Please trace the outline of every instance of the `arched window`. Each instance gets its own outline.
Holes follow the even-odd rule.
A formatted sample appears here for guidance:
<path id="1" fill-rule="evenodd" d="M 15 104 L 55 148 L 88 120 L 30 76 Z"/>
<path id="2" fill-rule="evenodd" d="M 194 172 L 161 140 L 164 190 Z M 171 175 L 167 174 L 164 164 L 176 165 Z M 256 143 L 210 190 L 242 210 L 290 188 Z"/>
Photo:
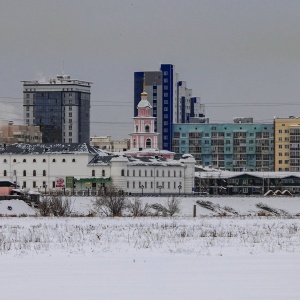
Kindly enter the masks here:
<path id="1" fill-rule="evenodd" d="M 141 170 L 139 170 L 139 177 L 141 177 Z"/>
<path id="2" fill-rule="evenodd" d="M 8 160 L 4 159 L 4 163 L 7 163 L 7 161 Z"/>
<path id="3" fill-rule="evenodd" d="M 164 177 L 164 169 L 162 172 L 162 177 Z"/>
<path id="4" fill-rule="evenodd" d="M 46 159 L 43 159 L 43 162 L 46 162 Z"/>
<path id="5" fill-rule="evenodd" d="M 95 176 L 95 170 L 92 170 L 92 176 Z"/>
<path id="6" fill-rule="evenodd" d="M 183 176 L 182 175 L 182 171 L 179 171 L 179 177 Z"/>
<path id="7" fill-rule="evenodd" d="M 23 175 L 25 178 L 26 174 L 26 170 L 23 170 Z"/>
<path id="8" fill-rule="evenodd" d="M 136 132 L 138 132 L 138 125 L 136 125 Z"/>
<path id="9" fill-rule="evenodd" d="M 64 159 L 62 159 L 62 162 L 66 162 L 66 160 Z"/>
<path id="10" fill-rule="evenodd" d="M 43 176 L 46 176 L 46 170 L 43 170 Z"/>
<path id="11" fill-rule="evenodd" d="M 121 171 L 121 176 L 125 176 L 125 170 L 123 168 Z"/>
<path id="12" fill-rule="evenodd" d="M 146 141 L 146 148 L 151 148 L 151 140 L 149 137 Z"/>
<path id="13" fill-rule="evenodd" d="M 53 159 L 52 162 L 56 162 L 56 159 Z"/>
<path id="14" fill-rule="evenodd" d="M 133 142 L 133 146 L 135 149 L 136 145 L 136 140 L 134 138 Z"/>
<path id="15" fill-rule="evenodd" d="M 5 170 L 4 169 L 3 176 L 7 176 L 7 171 Z"/>
<path id="16" fill-rule="evenodd" d="M 36 159 L 33 159 L 33 162 L 36 162 Z"/>
<path id="17" fill-rule="evenodd" d="M 133 170 L 133 176 L 135 176 L 135 170 Z"/>
<path id="18" fill-rule="evenodd" d="M 33 170 L 33 175 L 35 178 L 36 174 L 36 170 Z"/>
<path id="19" fill-rule="evenodd" d="M 72 162 L 75 162 L 75 159 L 73 157 Z"/>
<path id="20" fill-rule="evenodd" d="M 145 132 L 148 133 L 150 132 L 150 127 L 151 126 L 147 125 L 145 127 Z"/>
<path id="21" fill-rule="evenodd" d="M 176 177 L 176 171 L 174 169 L 174 177 Z"/>
<path id="22" fill-rule="evenodd" d="M 170 177 L 170 171 L 168 171 L 168 177 Z"/>
<path id="23" fill-rule="evenodd" d="M 23 162 L 26 163 L 26 159 L 23 159 Z"/>
<path id="24" fill-rule="evenodd" d="M 14 159 L 13 161 L 15 164 L 16 160 L 16 159 Z"/>
<path id="25" fill-rule="evenodd" d="M 102 176 L 105 176 L 105 170 L 102 170 Z"/>

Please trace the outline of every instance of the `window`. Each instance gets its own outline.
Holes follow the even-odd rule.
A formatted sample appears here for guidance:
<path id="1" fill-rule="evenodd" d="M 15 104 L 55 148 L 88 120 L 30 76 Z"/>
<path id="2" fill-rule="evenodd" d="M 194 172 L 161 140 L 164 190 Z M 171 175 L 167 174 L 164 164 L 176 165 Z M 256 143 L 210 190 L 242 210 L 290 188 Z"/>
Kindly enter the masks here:
<path id="1" fill-rule="evenodd" d="M 95 176 L 95 170 L 92 170 L 92 176 Z"/>
<path id="2" fill-rule="evenodd" d="M 16 159 L 14 159 L 13 162 L 16 162 Z"/>
<path id="3" fill-rule="evenodd" d="M 145 170 L 145 175 L 143 176 L 147 177 L 147 170 Z"/>
<path id="4" fill-rule="evenodd" d="M 174 177 L 176 177 L 176 171 L 174 169 Z"/>
<path id="5" fill-rule="evenodd" d="M 23 185 L 23 186 L 21 187 L 26 188 L 26 180 L 25 182 L 24 180 Z"/>
<path id="6" fill-rule="evenodd" d="M 33 181 L 33 188 L 36 188 L 36 181 Z"/>
<path id="7" fill-rule="evenodd" d="M 146 141 L 146 148 L 151 148 L 152 142 L 151 144 L 151 140 L 149 137 Z"/>
<path id="8" fill-rule="evenodd" d="M 141 177 L 141 170 L 139 170 L 139 177 Z"/>
<path id="9" fill-rule="evenodd" d="M 135 182 L 133 182 L 133 188 L 135 188 Z"/>
<path id="10" fill-rule="evenodd" d="M 23 159 L 23 163 L 26 163 L 26 159 Z"/>
<path id="11" fill-rule="evenodd" d="M 7 163 L 7 161 L 8 160 L 4 159 L 4 163 Z"/>
<path id="12" fill-rule="evenodd" d="M 36 170 L 33 170 L 33 175 L 35 178 L 36 174 Z"/>
<path id="13" fill-rule="evenodd" d="M 102 170 L 102 176 L 105 176 L 105 170 Z"/>
<path id="14" fill-rule="evenodd" d="M 129 170 L 127 170 L 127 177 L 129 177 Z"/>
<path id="15" fill-rule="evenodd" d="M 123 168 L 121 171 L 121 176 L 125 176 L 125 170 Z"/>
<path id="16" fill-rule="evenodd" d="M 56 162 L 56 159 L 53 159 L 52 162 Z"/>
<path id="17" fill-rule="evenodd" d="M 66 162 L 66 160 L 64 159 L 62 159 L 62 162 Z"/>
<path id="18" fill-rule="evenodd" d="M 72 162 L 76 162 L 76 161 L 73 157 Z"/>
<path id="19" fill-rule="evenodd" d="M 25 178 L 26 174 L 26 170 L 23 170 L 23 175 Z"/>
<path id="20" fill-rule="evenodd" d="M 146 133 L 150 132 L 150 128 L 149 125 L 146 125 L 145 128 L 145 132 L 148 132 Z"/>
<path id="21" fill-rule="evenodd" d="M 43 176 L 46 176 L 46 170 L 43 170 Z"/>
<path id="22" fill-rule="evenodd" d="M 133 170 L 133 177 L 135 177 L 135 170 Z"/>
<path id="23" fill-rule="evenodd" d="M 5 169 L 3 172 L 3 176 L 7 176 L 7 171 Z"/>
<path id="24" fill-rule="evenodd" d="M 43 162 L 46 162 L 46 159 L 43 159 Z"/>

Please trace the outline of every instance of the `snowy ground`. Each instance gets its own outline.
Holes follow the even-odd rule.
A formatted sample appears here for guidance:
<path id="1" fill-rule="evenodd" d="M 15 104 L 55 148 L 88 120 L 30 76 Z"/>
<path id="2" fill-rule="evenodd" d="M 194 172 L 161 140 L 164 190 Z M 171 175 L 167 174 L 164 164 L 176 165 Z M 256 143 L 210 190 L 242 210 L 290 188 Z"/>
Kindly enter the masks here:
<path id="1" fill-rule="evenodd" d="M 211 203 L 218 209 L 211 211 L 197 205 L 197 218 L 191 218 L 193 206 L 198 198 L 182 198 L 182 213 L 174 218 L 149 217 L 145 218 L 82 218 L 0 217 L 0 259 L 1 273 L 0 278 L 1 294 L 0 299 L 73 299 L 256 299 L 300 299 L 300 288 L 298 282 L 298 275 L 300 271 L 300 219 L 294 215 L 300 212 L 299 198 L 200 198 Z M 8 213 L 34 215 L 36 211 L 17 200 L 0 203 L 0 214 L 5 215 L 9 204 L 13 207 Z M 74 212 L 87 215 L 93 208 L 91 200 L 87 198 L 72 199 Z M 255 205 L 262 202 L 266 205 L 289 213 L 282 216 L 256 217 L 261 210 Z M 239 212 L 240 216 L 229 214 L 225 217 L 217 217 L 221 209 L 228 206 Z M 142 201 L 163 203 L 168 199 L 146 198 Z"/>

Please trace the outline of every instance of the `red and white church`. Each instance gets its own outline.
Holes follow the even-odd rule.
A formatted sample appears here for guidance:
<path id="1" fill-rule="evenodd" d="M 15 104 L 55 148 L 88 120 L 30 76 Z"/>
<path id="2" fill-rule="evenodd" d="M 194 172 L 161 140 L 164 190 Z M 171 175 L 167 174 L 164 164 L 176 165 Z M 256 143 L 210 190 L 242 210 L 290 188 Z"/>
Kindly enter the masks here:
<path id="1" fill-rule="evenodd" d="M 157 156 L 169 159 L 173 159 L 175 154 L 176 153 L 165 150 L 158 150 L 158 135 L 160 134 L 154 131 L 155 118 L 152 113 L 152 107 L 147 98 L 147 94 L 144 90 L 141 95 L 141 99 L 137 107 L 138 111 L 138 115 L 135 117 L 133 117 L 134 124 L 134 132 L 130 134 L 130 149 L 126 153 L 127 155 L 136 156 Z"/>

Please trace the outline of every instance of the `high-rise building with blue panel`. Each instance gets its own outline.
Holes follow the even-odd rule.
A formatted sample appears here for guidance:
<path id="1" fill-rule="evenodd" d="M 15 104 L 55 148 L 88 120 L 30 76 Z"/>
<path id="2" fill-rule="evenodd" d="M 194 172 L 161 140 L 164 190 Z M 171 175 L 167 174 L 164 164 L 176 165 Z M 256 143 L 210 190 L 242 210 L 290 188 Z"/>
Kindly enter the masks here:
<path id="1" fill-rule="evenodd" d="M 43 136 L 43 143 L 89 143 L 90 135 L 90 94 L 91 82 L 76 80 L 72 79 L 67 75 L 59 75 L 54 79 L 52 79 L 47 82 L 31 81 L 23 81 L 23 97 L 24 119 L 25 125 L 31 125 L 40 126 Z"/>
<path id="2" fill-rule="evenodd" d="M 155 125 L 155 129 L 159 134 L 158 145 L 160 149 L 172 151 L 172 125 L 180 122 L 181 123 L 197 122 L 204 117 L 204 105 L 200 103 L 200 98 L 198 97 L 191 98 L 192 90 L 186 88 L 186 83 L 178 80 L 178 75 L 175 71 L 175 66 L 171 64 L 162 64 L 159 71 L 154 71 L 134 72 L 134 116 L 137 116 L 137 106 L 140 100 L 140 96 L 144 88 L 147 93 L 149 101 L 153 108 L 153 116 L 157 118 Z"/>

